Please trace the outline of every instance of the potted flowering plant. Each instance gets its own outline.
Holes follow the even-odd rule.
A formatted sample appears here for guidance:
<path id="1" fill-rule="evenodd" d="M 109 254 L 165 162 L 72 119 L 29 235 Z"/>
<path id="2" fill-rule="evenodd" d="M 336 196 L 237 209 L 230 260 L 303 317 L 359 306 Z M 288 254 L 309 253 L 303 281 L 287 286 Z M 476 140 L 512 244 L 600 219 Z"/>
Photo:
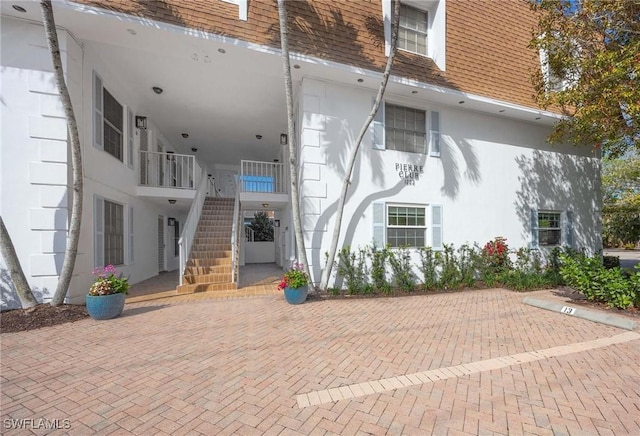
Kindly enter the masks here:
<path id="1" fill-rule="evenodd" d="M 309 280 L 304 270 L 304 264 L 294 261 L 292 269 L 286 272 L 278 286 L 278 289 L 284 291 L 286 301 L 290 304 L 301 304 L 306 300 L 308 292 L 308 286 Z"/>
<path id="2" fill-rule="evenodd" d="M 90 316 L 95 319 L 100 320 L 115 318 L 121 314 L 125 303 L 125 296 L 129 287 L 128 279 L 120 274 L 118 276 L 116 268 L 112 265 L 108 265 L 102 268 L 96 268 L 93 272 L 96 278 L 90 289 L 89 293 L 86 297 L 86 302 L 87 310 Z"/>

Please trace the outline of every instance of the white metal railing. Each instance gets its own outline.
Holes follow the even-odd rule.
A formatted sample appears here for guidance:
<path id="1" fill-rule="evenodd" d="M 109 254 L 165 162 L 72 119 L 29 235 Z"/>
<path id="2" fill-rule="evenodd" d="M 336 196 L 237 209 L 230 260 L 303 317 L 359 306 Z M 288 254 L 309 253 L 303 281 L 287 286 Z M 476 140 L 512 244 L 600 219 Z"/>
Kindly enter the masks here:
<path id="1" fill-rule="evenodd" d="M 245 241 L 248 242 L 254 242 L 255 238 L 255 231 L 249 226 L 245 224 L 244 228 L 245 234 Z"/>
<path id="2" fill-rule="evenodd" d="M 236 283 L 236 275 L 238 263 L 239 245 L 239 240 L 238 236 L 239 230 L 240 204 L 240 190 L 236 188 L 236 193 L 234 205 L 231 246 L 232 250 L 232 283 Z M 236 187 L 238 184 L 238 176 L 235 176 Z"/>
<path id="3" fill-rule="evenodd" d="M 195 190 L 199 183 L 200 169 L 196 161 L 194 156 L 164 152 L 164 153 L 140 150 L 139 155 L 139 185 L 143 186 L 158 187 L 163 187 Z M 206 180 L 206 173 L 204 177 Z"/>
<path id="4" fill-rule="evenodd" d="M 183 226 L 182 232 L 179 239 L 179 257 L 180 284 L 183 285 L 183 276 L 195 235 L 200 218 L 204 202 L 206 198 L 208 181 L 206 168 L 202 168 L 200 177 L 199 178 L 200 182 L 197 187 L 196 193 L 186 220 Z"/>
<path id="5" fill-rule="evenodd" d="M 241 173 L 238 184 L 240 192 L 250 192 L 267 193 L 288 194 L 288 184 L 286 180 L 286 169 L 284 164 L 278 163 L 241 160 Z"/>

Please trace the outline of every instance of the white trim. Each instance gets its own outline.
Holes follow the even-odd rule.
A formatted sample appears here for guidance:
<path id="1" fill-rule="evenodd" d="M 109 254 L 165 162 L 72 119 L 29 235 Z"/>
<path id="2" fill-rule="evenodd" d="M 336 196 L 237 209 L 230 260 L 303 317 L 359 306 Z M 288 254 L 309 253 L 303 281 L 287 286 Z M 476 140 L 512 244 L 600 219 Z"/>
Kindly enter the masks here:
<path id="1" fill-rule="evenodd" d="M 391 0 L 382 0 L 382 12 L 384 32 L 385 48 L 385 56 L 389 57 L 391 49 L 391 27 L 392 7 Z"/>
<path id="2" fill-rule="evenodd" d="M 443 250 L 444 243 L 443 224 L 444 219 L 443 212 L 443 206 L 440 204 L 430 204 L 431 214 L 431 242 L 430 247 L 435 251 L 439 251 Z M 437 229 L 440 234 L 440 245 L 436 246 L 434 243 L 434 235 Z M 439 212 L 439 225 L 434 222 L 435 221 L 434 208 L 438 208 Z"/>

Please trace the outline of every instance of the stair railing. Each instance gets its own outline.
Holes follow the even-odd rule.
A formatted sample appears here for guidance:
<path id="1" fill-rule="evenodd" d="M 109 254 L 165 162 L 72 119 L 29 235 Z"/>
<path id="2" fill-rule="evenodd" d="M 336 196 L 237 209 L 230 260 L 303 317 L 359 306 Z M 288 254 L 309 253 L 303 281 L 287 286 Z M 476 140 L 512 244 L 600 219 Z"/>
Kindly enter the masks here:
<path id="1" fill-rule="evenodd" d="M 195 236 L 202 210 L 206 197 L 208 184 L 207 169 L 202 166 L 201 174 L 195 196 L 182 230 L 179 240 L 179 248 L 180 260 L 179 258 L 180 285 L 183 285 L 183 277 L 188 259 Z"/>
<path id="2" fill-rule="evenodd" d="M 232 229 L 231 241 L 232 255 L 232 283 L 237 283 L 238 262 L 239 246 L 239 232 L 240 228 L 239 223 L 240 212 L 239 214 L 240 204 L 240 191 L 241 190 L 237 189 L 238 183 L 238 175 L 234 176 L 236 187 L 236 192 L 234 206 Z"/>

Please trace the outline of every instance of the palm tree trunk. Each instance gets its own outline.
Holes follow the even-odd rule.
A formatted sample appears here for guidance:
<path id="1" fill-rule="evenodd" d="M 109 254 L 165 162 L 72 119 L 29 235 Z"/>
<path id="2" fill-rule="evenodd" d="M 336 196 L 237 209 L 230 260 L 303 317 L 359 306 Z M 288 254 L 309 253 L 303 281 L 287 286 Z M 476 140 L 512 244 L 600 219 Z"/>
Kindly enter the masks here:
<path id="1" fill-rule="evenodd" d="M 69 287 L 75 264 L 78 248 L 80 233 L 82 211 L 83 189 L 82 162 L 80 145 L 77 125 L 68 90 L 65 81 L 53 12 L 51 0 L 41 0 L 41 5 L 45 30 L 54 69 L 55 78 L 62 102 L 65 114 L 71 146 L 71 151 L 73 186 L 71 212 L 70 221 L 63 264 L 57 287 L 51 302 L 52 307 L 63 303 Z"/>
<path id="2" fill-rule="evenodd" d="M 296 142 L 296 136 L 294 126 L 293 96 L 291 71 L 289 53 L 287 23 L 287 16 L 285 0 L 277 0 L 280 31 L 286 98 L 288 125 L 288 136 L 289 158 L 290 178 L 293 224 L 298 256 L 298 262 L 303 264 L 305 271 L 313 284 L 313 279 L 310 273 L 309 266 L 307 260 L 301 221 L 298 179 L 298 164 Z"/>
<path id="3" fill-rule="evenodd" d="M 9 270 L 9 274 L 16 290 L 19 299 L 23 308 L 30 308 L 38 304 L 27 281 L 21 266 L 9 234 L 4 224 L 2 217 L 0 215 L 0 251 L 4 259 Z"/>
<path id="4" fill-rule="evenodd" d="M 323 271 L 320 286 L 320 290 L 326 290 L 327 288 L 337 250 L 346 199 L 355 163 L 363 138 L 366 133 L 378 110 L 384 95 L 397 49 L 398 31 L 398 27 L 400 11 L 400 1 L 396 0 L 392 0 L 394 5 L 393 10 L 391 49 L 383 75 L 382 80 L 372 109 L 369 115 L 365 121 L 357 137 L 351 153 L 342 187 L 337 209 L 333 234 L 326 267 Z"/>

